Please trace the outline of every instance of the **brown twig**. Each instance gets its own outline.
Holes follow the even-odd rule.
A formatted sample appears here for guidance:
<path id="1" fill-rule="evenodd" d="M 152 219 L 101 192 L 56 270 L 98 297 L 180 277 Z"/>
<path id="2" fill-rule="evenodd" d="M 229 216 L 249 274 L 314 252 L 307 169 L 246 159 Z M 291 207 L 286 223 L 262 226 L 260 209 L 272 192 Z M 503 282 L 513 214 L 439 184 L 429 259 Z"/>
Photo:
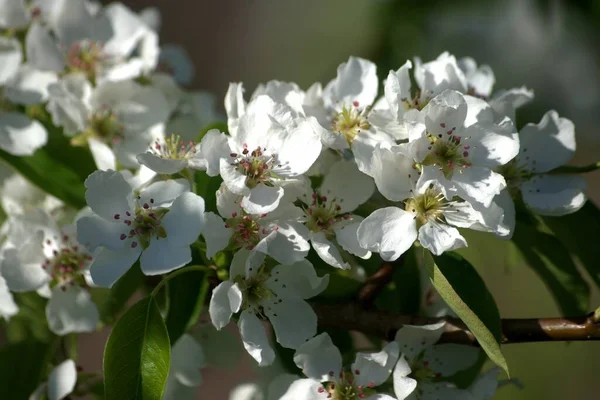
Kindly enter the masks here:
<path id="1" fill-rule="evenodd" d="M 365 281 L 358 293 L 358 301 L 362 306 L 363 308 L 368 309 L 372 306 L 375 300 L 387 284 L 392 281 L 394 269 L 401 267 L 404 261 L 404 255 L 403 255 L 394 262 L 384 262 L 378 270 Z"/>
<path id="2" fill-rule="evenodd" d="M 477 340 L 461 320 L 454 318 L 440 318 L 400 315 L 388 312 L 365 310 L 358 304 L 349 303 L 347 304 L 311 304 L 317 315 L 319 325 L 326 328 L 334 328 L 358 331 L 387 340 L 393 340 L 396 332 L 404 325 L 426 325 L 446 321 L 445 331 L 439 342 L 444 343 L 454 343 L 470 345 L 477 345 Z M 509 319 L 502 319 L 502 344 L 554 341 L 577 341 L 600 340 L 600 323 L 594 317 L 594 312 L 584 316 L 569 318 Z"/>

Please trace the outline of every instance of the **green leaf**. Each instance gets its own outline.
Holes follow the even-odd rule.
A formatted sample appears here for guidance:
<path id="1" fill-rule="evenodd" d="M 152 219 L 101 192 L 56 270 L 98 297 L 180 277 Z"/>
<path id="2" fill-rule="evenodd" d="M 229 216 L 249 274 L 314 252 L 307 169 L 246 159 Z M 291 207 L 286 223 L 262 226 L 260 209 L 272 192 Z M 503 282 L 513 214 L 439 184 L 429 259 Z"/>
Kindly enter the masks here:
<path id="1" fill-rule="evenodd" d="M 46 377 L 48 372 L 47 367 L 51 359 L 55 349 L 56 339 L 50 342 L 44 342 L 32 339 L 4 346 L 0 350 L 0 399 L 28 399 L 29 397 Z"/>
<path id="2" fill-rule="evenodd" d="M 122 311 L 127 302 L 142 284 L 144 275 L 141 272 L 138 261 L 120 278 L 115 283 L 109 290 L 103 290 L 108 292 L 105 298 L 100 305 L 99 309 L 100 309 L 101 320 L 107 324 L 112 324 L 118 313 Z M 95 291 L 102 290 L 102 289 L 95 289 Z"/>
<path id="3" fill-rule="evenodd" d="M 204 198 L 206 211 L 217 212 L 216 201 L 216 196 L 215 194 L 220 187 L 223 179 L 219 176 L 213 177 L 208 176 L 205 172 L 196 172 L 195 176 L 196 188 L 196 194 L 197 194 Z"/>
<path id="4" fill-rule="evenodd" d="M 362 285 L 362 283 L 347 275 L 347 271 L 336 269 L 333 271 L 329 272 L 329 283 L 326 289 L 316 297 L 319 299 L 325 299 L 341 301 L 348 300 L 355 296 Z M 320 271 L 318 275 L 322 275 Z"/>
<path id="5" fill-rule="evenodd" d="M 0 157 L 29 181 L 36 186 L 61 200 L 67 204 L 79 209 L 86 205 L 85 198 L 85 189 L 83 182 L 78 174 L 53 160 L 44 149 L 39 149 L 34 155 L 26 157 L 19 157 L 10 155 L 4 151 L 0 150 Z"/>
<path id="6" fill-rule="evenodd" d="M 208 275 L 202 271 L 190 271 L 185 274 L 179 275 L 168 281 L 167 285 L 168 291 L 168 313 L 165 321 L 171 344 L 175 343 L 183 334 L 190 327 L 197 321 L 202 310 L 209 287 Z"/>
<path id="7" fill-rule="evenodd" d="M 600 246 L 590 245 L 589 241 L 600 237 L 600 211 L 596 205 L 588 200 L 584 206 L 578 211 L 574 213 L 560 217 L 541 217 L 546 226 L 551 230 L 562 243 L 581 263 L 586 270 L 597 287 L 600 288 L 600 262 Z"/>
<path id="8" fill-rule="evenodd" d="M 198 136 L 197 139 L 197 143 L 198 141 L 199 143 L 209 130 L 216 129 L 217 129 L 221 132 L 226 133 L 228 133 L 228 127 L 226 122 L 215 122 L 206 126 L 200 131 Z"/>
<path id="9" fill-rule="evenodd" d="M 403 255 L 404 259 L 402 265 L 397 265 L 394 269 L 392 280 L 384 289 L 377 298 L 375 304 L 379 310 L 385 310 L 402 314 L 415 315 L 419 313 L 421 302 L 421 292 L 420 269 L 415 256 L 416 249 L 411 249 Z"/>
<path id="10" fill-rule="evenodd" d="M 43 342 L 51 342 L 56 336 L 49 330 L 45 314 L 45 310 L 48 300 L 33 292 L 28 293 L 13 293 L 14 299 L 19 307 L 19 312 L 8 321 L 6 327 L 6 335 L 7 339 L 10 343 L 14 343 L 33 340 Z"/>
<path id="11" fill-rule="evenodd" d="M 494 301 L 484 283 L 475 270 L 466 260 L 455 254 L 445 254 L 434 259 L 430 253 L 426 251 L 424 255 L 424 264 L 433 286 L 448 305 L 467 326 L 477 339 L 480 345 L 492 361 L 508 373 L 508 366 L 500 347 L 498 340 L 501 336 L 501 323 L 499 313 Z"/>
<path id="12" fill-rule="evenodd" d="M 137 303 L 124 314 L 114 327 L 109 337 L 105 348 L 103 365 L 105 388 L 105 400 L 162 400 L 170 365 L 170 353 L 171 349 L 167 330 L 153 297 L 149 296 Z"/>
<path id="13" fill-rule="evenodd" d="M 537 227 L 525 223 L 517 222 L 514 235 L 512 240 L 527 263 L 539 276 L 552 294 L 564 316 L 570 316 L 586 314 L 589 304 L 590 289 L 578 270 L 567 249 L 557 238 L 550 234 L 539 231 Z M 574 231 L 580 228 L 579 225 Z"/>

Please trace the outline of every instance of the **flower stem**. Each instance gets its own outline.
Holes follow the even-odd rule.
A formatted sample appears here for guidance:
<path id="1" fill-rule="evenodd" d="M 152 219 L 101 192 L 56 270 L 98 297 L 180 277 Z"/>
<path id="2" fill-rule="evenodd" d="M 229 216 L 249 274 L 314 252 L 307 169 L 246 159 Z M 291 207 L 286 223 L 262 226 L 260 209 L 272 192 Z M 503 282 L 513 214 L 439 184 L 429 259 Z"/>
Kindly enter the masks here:
<path id="1" fill-rule="evenodd" d="M 151 293 L 151 296 L 156 296 L 162 287 L 170 280 L 178 276 L 187 272 L 196 271 L 202 271 L 209 272 L 214 270 L 206 266 L 200 265 L 193 265 L 188 267 L 182 268 L 168 275 L 160 281 Z"/>
<path id="2" fill-rule="evenodd" d="M 600 161 L 587 165 L 583 166 L 572 166 L 566 165 L 555 169 L 550 173 L 571 174 L 576 174 L 583 173 L 592 172 L 600 168 Z"/>

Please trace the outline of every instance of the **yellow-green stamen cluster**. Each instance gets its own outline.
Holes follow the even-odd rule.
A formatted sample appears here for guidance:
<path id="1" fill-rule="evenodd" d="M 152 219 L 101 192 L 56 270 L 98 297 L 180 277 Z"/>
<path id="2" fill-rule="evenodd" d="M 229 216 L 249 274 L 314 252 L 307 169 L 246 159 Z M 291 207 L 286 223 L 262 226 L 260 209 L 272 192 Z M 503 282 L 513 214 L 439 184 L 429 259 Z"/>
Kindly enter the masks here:
<path id="1" fill-rule="evenodd" d="M 445 210 L 447 202 L 442 193 L 438 190 L 432 187 L 430 187 L 422 194 L 417 195 L 405 201 L 405 210 L 414 214 L 420 227 L 421 226 L 432 220 L 443 222 L 443 213 Z"/>
<path id="2" fill-rule="evenodd" d="M 179 135 L 172 134 L 171 136 L 166 138 L 163 144 L 156 141 L 153 149 L 155 154 L 163 159 L 174 160 L 184 160 L 193 156 L 197 152 L 194 141 L 189 141 L 187 142 L 183 141 Z"/>
<path id="3" fill-rule="evenodd" d="M 456 127 L 452 127 L 446 131 L 446 135 L 440 134 L 435 136 L 427 132 L 427 138 L 430 143 L 428 148 L 429 152 L 422 162 L 423 165 L 439 167 L 447 179 L 450 179 L 456 169 L 461 173 L 464 168 L 468 168 L 472 166 L 469 157 L 470 145 L 465 143 L 470 137 L 461 137 L 454 134 Z M 443 123 L 439 124 L 443 129 L 447 126 Z"/>
<path id="4" fill-rule="evenodd" d="M 246 175 L 246 186 L 251 189 L 256 187 L 260 182 L 268 186 L 273 186 L 272 179 L 275 178 L 280 178 L 272 171 L 275 163 L 275 155 L 266 156 L 264 153 L 267 149 L 260 146 L 250 152 L 246 143 L 243 146 L 242 154 L 235 153 L 231 153 L 230 156 L 233 160 L 232 165 L 236 166 L 237 170 L 244 175 Z"/>
<path id="5" fill-rule="evenodd" d="M 355 381 L 355 375 L 360 375 L 360 370 L 352 371 L 341 371 L 339 374 L 339 379 L 326 382 L 318 390 L 318 392 L 323 394 L 327 393 L 327 398 L 334 400 L 350 400 L 363 399 L 375 394 L 374 383 L 370 382 L 367 386 L 357 385 Z M 334 376 L 334 372 L 330 370 L 329 375 L 333 378 Z"/>
<path id="6" fill-rule="evenodd" d="M 118 121 L 116 115 L 107 107 L 103 107 L 102 109 L 94 113 L 88 120 L 88 125 L 85 131 L 81 134 L 72 138 L 70 143 L 75 146 L 84 146 L 90 137 L 110 145 L 116 144 L 122 141 L 124 137 L 123 135 L 124 129 L 123 125 Z"/>
<path id="7" fill-rule="evenodd" d="M 368 130 L 370 127 L 367 117 L 369 111 L 369 107 L 359 111 L 358 102 L 354 102 L 352 107 L 343 107 L 342 111 L 336 114 L 333 119 L 332 130 L 344 136 L 350 146 L 351 145 L 359 133 L 364 130 Z"/>
<path id="8" fill-rule="evenodd" d="M 87 40 L 83 40 L 78 42 L 73 43 L 68 50 L 66 57 L 66 61 L 68 66 L 69 72 L 77 72 L 85 74 L 90 81 L 94 82 L 96 77 L 96 72 L 100 64 L 104 62 L 106 58 L 103 52 L 103 46 L 100 42 Z"/>
<path id="9" fill-rule="evenodd" d="M 142 249 L 148 248 L 152 239 L 155 238 L 161 239 L 167 237 L 167 233 L 161 223 L 162 217 L 166 214 L 167 210 L 161 209 L 157 210 L 153 209 L 154 199 L 150 199 L 148 203 L 144 203 L 136 206 L 133 216 L 128 210 L 123 217 L 123 222 L 131 228 L 127 234 L 124 233 L 120 235 L 120 240 L 132 239 L 130 246 L 134 248 L 141 244 Z M 114 214 L 114 220 L 122 220 L 121 214 Z M 138 195 L 138 200 L 141 198 Z"/>
<path id="10" fill-rule="evenodd" d="M 74 243 L 68 235 L 64 234 L 61 240 L 55 240 L 47 239 L 44 244 L 45 247 L 50 247 L 52 255 L 45 259 L 41 267 L 52 277 L 51 287 L 60 286 L 62 290 L 66 290 L 67 285 L 78 285 L 85 286 L 86 282 L 83 276 L 83 272 L 92 259 L 89 253 L 78 245 Z"/>
<path id="11" fill-rule="evenodd" d="M 341 206 L 338 204 L 337 199 L 333 199 L 329 200 L 326 196 L 320 196 L 317 192 L 313 192 L 312 197 L 312 201 L 309 207 L 305 211 L 307 218 L 306 226 L 310 231 L 315 232 L 323 231 L 327 234 L 331 234 L 331 229 L 334 224 L 343 220 L 347 220 L 351 217 L 348 213 L 340 214 Z"/>
<path id="12" fill-rule="evenodd" d="M 253 249 L 263 237 L 271 232 L 271 230 L 262 227 L 259 221 L 259 218 L 264 218 L 267 214 L 257 215 L 251 215 L 242 210 L 238 215 L 238 212 L 233 212 L 230 218 L 226 219 L 225 227 L 233 229 L 232 244 L 237 248 L 245 248 L 249 250 Z"/>

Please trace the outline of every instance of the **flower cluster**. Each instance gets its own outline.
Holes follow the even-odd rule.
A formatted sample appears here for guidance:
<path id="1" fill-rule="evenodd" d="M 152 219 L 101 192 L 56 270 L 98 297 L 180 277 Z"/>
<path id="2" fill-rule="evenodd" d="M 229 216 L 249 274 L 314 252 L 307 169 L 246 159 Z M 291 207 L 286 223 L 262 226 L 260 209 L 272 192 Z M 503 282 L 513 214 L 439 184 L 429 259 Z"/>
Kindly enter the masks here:
<path id="1" fill-rule="evenodd" d="M 8 319 L 19 312 L 13 293 L 35 291 L 48 299 L 45 312 L 50 330 L 57 335 L 94 331 L 100 323 L 100 311 L 91 294 L 96 287 L 112 287 L 136 262 L 144 275 L 162 275 L 198 262 L 218 270 L 207 313 L 218 331 L 235 319 L 245 348 L 261 367 L 273 364 L 277 355 L 262 321 L 270 321 L 278 345 L 295 351 L 294 361 L 306 377 L 287 380 L 279 399 L 489 399 L 495 390 L 497 369 L 479 377 L 469 388 L 459 388 L 445 379 L 474 364 L 480 351 L 451 344 L 436 345 L 444 326 L 404 327 L 380 352 L 356 354 L 355 362 L 345 368 L 340 352 L 327 333 L 317 334 L 317 316 L 307 300 L 324 294 L 332 273 L 354 278 L 365 274 L 360 262 L 375 256 L 393 262 L 415 245 L 437 255 L 469 245 L 459 230 L 464 227 L 510 239 L 514 231 L 516 209 L 527 207 L 538 215 L 559 216 L 577 211 L 586 201 L 584 180 L 577 176 L 561 174 L 557 169 L 570 160 L 575 150 L 574 124 L 553 111 L 517 131 L 515 110 L 533 99 L 533 93 L 525 88 L 495 91 L 492 69 L 445 53 L 431 62 L 409 61 L 386 76 L 381 94 L 375 63 L 353 56 L 339 66 L 336 77 L 323 87 L 319 82 L 304 90 L 294 83 L 269 81 L 245 98 L 243 83 L 231 83 L 224 100 L 228 128 L 201 130 L 219 117 L 208 95 L 184 91 L 177 79 L 189 80 L 189 64 L 176 50 L 160 51 L 156 29 L 144 14 L 137 14 L 119 3 L 103 6 L 78 0 L 3 2 L 5 36 L 0 37 L 0 148 L 12 156 L 33 156 L 58 138 L 72 150 L 91 155 L 96 168 L 84 182 L 86 208 L 80 210 L 40 190 L 17 175 L 5 180 L 1 193 L 5 219 L 0 261 L 0 315 Z M 201 347 L 189 336 L 182 336 L 173 348 L 170 392 L 201 383 L 198 369 L 205 364 Z M 73 361 L 64 361 L 49 377 L 49 398 L 64 398 L 75 386 Z M 56 390 L 57 374 L 69 374 L 68 383 Z M 218 267 L 217 258 L 231 261 Z"/>

